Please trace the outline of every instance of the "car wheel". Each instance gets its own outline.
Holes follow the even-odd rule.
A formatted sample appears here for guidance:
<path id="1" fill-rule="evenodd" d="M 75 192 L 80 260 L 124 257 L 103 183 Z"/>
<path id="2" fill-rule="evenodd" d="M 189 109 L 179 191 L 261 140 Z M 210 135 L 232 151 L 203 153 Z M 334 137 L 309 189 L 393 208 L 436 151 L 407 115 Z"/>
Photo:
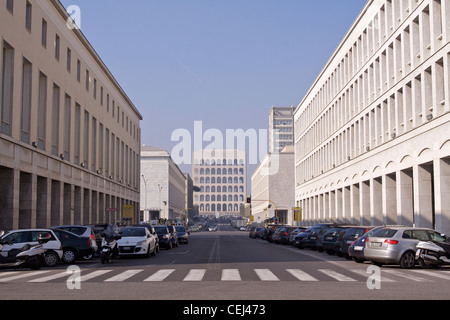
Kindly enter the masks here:
<path id="1" fill-rule="evenodd" d="M 76 259 L 76 252 L 72 249 L 66 249 L 63 253 L 62 259 L 64 262 L 65 263 L 69 264 L 73 263 Z"/>
<path id="2" fill-rule="evenodd" d="M 400 260 L 400 266 L 404 269 L 412 269 L 415 265 L 415 253 L 411 251 L 408 251 L 404 253 Z"/>
<path id="3" fill-rule="evenodd" d="M 56 265 L 59 261 L 59 257 L 57 253 L 53 251 L 47 251 L 44 256 L 44 262 L 45 266 L 50 267 L 52 267 Z"/>

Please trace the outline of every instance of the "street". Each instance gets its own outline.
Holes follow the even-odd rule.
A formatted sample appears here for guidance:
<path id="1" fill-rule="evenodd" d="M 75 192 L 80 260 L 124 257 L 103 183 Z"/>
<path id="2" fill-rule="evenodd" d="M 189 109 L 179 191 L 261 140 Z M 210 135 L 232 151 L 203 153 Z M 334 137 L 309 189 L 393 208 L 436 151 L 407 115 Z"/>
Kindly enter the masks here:
<path id="1" fill-rule="evenodd" d="M 162 249 L 155 257 L 145 258 L 121 258 L 106 265 L 101 265 L 99 258 L 79 263 L 81 273 L 71 277 L 67 272 L 68 266 L 61 264 L 55 268 L 44 268 L 38 271 L 32 271 L 28 269 L 12 270 L 0 270 L 0 299 L 77 300 L 185 300 L 189 301 L 202 300 L 252 300 L 398 300 L 425 299 L 436 300 L 448 298 L 448 286 L 450 282 L 450 271 L 447 267 L 440 270 L 423 270 L 418 267 L 412 270 L 404 270 L 397 266 L 389 266 L 381 268 L 381 280 L 379 288 L 369 289 L 368 280 L 372 273 L 368 273 L 369 263 L 359 264 L 334 256 L 309 250 L 300 250 L 291 246 L 274 244 L 258 239 L 249 239 L 248 232 L 236 231 L 227 225 L 220 225 L 218 232 L 206 232 L 192 233 L 188 244 L 169 250 Z"/>

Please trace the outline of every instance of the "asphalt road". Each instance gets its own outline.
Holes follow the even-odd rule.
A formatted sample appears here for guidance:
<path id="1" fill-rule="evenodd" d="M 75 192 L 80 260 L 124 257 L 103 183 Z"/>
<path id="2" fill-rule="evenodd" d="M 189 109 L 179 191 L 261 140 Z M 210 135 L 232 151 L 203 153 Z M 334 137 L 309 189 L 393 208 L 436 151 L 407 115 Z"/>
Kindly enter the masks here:
<path id="1" fill-rule="evenodd" d="M 247 232 L 236 231 L 228 226 L 219 226 L 219 231 L 192 233 L 189 244 L 170 250 L 162 249 L 155 257 L 145 258 L 122 258 L 107 265 L 102 265 L 97 259 L 77 264 L 81 269 L 81 278 L 70 278 L 66 271 L 68 266 L 62 264 L 55 268 L 45 268 L 37 271 L 23 270 L 0 270 L 0 299 L 5 300 L 33 299 L 44 300 L 151 300 L 216 301 L 315 300 L 412 300 L 421 299 L 430 300 L 449 299 L 450 270 L 446 268 L 439 270 L 404 270 L 395 265 L 381 268 L 381 283 L 367 280 L 374 275 L 367 270 L 372 267 L 369 263 L 359 264 L 334 256 L 308 250 L 299 250 L 290 246 L 272 244 L 259 239 L 250 239 Z M 381 285 L 374 289 L 368 288 L 375 283 Z"/>

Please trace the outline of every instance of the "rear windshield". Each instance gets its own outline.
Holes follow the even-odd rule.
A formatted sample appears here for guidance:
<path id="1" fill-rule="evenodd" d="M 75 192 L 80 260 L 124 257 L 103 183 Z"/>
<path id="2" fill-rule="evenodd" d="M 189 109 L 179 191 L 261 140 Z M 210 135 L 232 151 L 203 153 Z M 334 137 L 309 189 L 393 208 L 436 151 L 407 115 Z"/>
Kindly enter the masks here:
<path id="1" fill-rule="evenodd" d="M 166 234 L 168 231 L 166 227 L 159 227 L 155 226 L 154 228 L 156 232 L 156 233 L 161 234 Z"/>
<path id="2" fill-rule="evenodd" d="M 185 232 L 185 227 L 181 226 L 177 226 L 175 227 L 177 231 L 178 232 Z"/>
<path id="3" fill-rule="evenodd" d="M 350 228 L 345 235 L 347 237 L 360 237 L 366 233 L 367 228 Z"/>
<path id="4" fill-rule="evenodd" d="M 384 228 L 377 230 L 372 236 L 374 237 L 389 238 L 393 237 L 397 232 L 399 230 Z"/>

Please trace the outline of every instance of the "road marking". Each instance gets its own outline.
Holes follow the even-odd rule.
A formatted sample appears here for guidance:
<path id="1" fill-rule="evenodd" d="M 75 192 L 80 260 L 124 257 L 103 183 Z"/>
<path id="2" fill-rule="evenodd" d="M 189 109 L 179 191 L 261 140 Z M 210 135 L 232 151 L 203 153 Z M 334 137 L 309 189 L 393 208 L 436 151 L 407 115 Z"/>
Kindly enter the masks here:
<path id="1" fill-rule="evenodd" d="M 385 272 L 401 277 L 406 278 L 406 279 L 418 282 L 433 282 L 433 280 L 428 280 L 424 278 L 413 276 L 415 275 L 408 274 L 395 270 L 391 270 L 383 269 L 383 272 Z"/>
<path id="2" fill-rule="evenodd" d="M 45 271 L 39 271 L 22 274 L 24 273 L 22 273 L 18 275 L 6 277 L 7 278 L 2 278 L 1 277 L 0 282 L 6 282 L 15 280 L 27 277 L 33 277 L 31 276 L 41 275 L 50 272 L 49 270 Z"/>
<path id="3" fill-rule="evenodd" d="M 144 280 L 146 282 L 154 282 L 163 281 L 175 271 L 175 269 L 163 269 L 165 270 L 160 270 L 155 273 L 151 276 Z"/>
<path id="4" fill-rule="evenodd" d="M 222 273 L 221 281 L 241 281 L 241 277 L 238 269 L 224 269 L 223 268 Z"/>
<path id="5" fill-rule="evenodd" d="M 121 282 L 126 280 L 130 278 L 143 271 L 145 270 L 141 269 L 137 269 L 135 270 L 128 270 L 117 275 L 113 277 L 106 280 L 104 281 L 107 282 Z"/>
<path id="6" fill-rule="evenodd" d="M 447 280 L 450 280 L 450 275 L 446 275 L 442 273 L 434 272 L 426 270 L 411 270 L 414 272 L 423 274 L 428 275 L 439 278 Z"/>
<path id="7" fill-rule="evenodd" d="M 206 269 L 192 269 L 192 271 L 191 269 L 186 277 L 185 277 L 183 281 L 202 281 L 204 276 L 206 272 Z"/>
<path id="8" fill-rule="evenodd" d="M 358 269 L 352 269 L 354 270 L 349 270 L 360 275 L 368 277 L 372 274 L 368 274 L 367 271 Z M 381 278 L 381 282 L 397 282 L 394 280 L 390 279 L 383 276 Z"/>
<path id="9" fill-rule="evenodd" d="M 31 280 L 27 281 L 29 282 L 36 283 L 41 283 L 57 279 L 64 277 L 69 277 L 70 275 L 66 270 L 65 272 L 59 273 L 49 276 L 35 279 Z"/>
<path id="10" fill-rule="evenodd" d="M 255 269 L 255 271 L 259 278 L 263 281 L 280 281 L 280 279 L 268 269 Z"/>
<path id="11" fill-rule="evenodd" d="M 318 280 L 305 272 L 299 269 L 287 269 L 286 271 L 288 272 L 296 278 L 301 281 L 318 281 Z"/>
<path id="12" fill-rule="evenodd" d="M 84 275 L 81 276 L 80 281 L 83 282 L 97 277 L 102 275 L 114 271 L 112 270 L 97 270 L 99 271 L 95 271 L 88 274 Z"/>
<path id="13" fill-rule="evenodd" d="M 341 282 L 347 282 L 358 281 L 354 279 L 341 274 L 332 270 L 328 269 L 319 269 L 318 271 L 323 273 Z"/>

